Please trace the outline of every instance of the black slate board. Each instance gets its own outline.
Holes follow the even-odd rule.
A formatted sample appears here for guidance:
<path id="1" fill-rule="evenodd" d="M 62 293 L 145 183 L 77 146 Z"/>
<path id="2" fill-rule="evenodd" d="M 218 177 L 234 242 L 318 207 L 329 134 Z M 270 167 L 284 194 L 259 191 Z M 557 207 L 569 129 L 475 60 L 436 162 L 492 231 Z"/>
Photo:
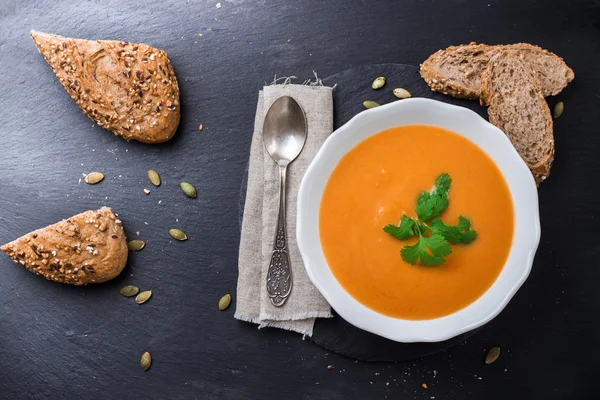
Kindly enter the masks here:
<path id="1" fill-rule="evenodd" d="M 421 78 L 417 67 L 404 64 L 377 64 L 355 67 L 323 79 L 323 84 L 334 88 L 334 129 L 339 128 L 358 113 L 365 110 L 361 103 L 365 100 L 373 100 L 381 104 L 399 100 L 391 92 L 396 87 L 404 87 L 415 97 L 424 97 L 470 108 L 485 117 L 487 111 L 476 102 L 451 98 L 431 91 Z M 316 320 L 313 336 L 309 340 L 333 352 L 356 359 L 367 361 L 400 361 L 418 358 L 444 350 L 464 340 L 476 331 L 469 332 L 443 342 L 406 344 L 395 342 L 356 328 L 336 314 L 334 318 Z M 375 91 L 370 88 L 372 80 L 379 76 L 385 76 L 387 80 L 386 86 L 380 90 Z M 247 173 L 242 185 L 240 200 L 240 224 L 241 226 L 246 187 Z"/>
<path id="2" fill-rule="evenodd" d="M 600 168 L 600 96 L 597 67 L 600 63 L 600 2 L 593 0 L 527 2 L 523 0 L 362 2 L 274 0 L 270 1 L 224 0 L 217 10 L 217 0 L 79 1 L 62 0 L 0 1 L 0 243 L 80 211 L 108 203 L 121 213 L 129 236 L 139 230 L 149 247 L 131 257 L 128 269 L 117 281 L 84 289 L 50 283 L 22 269 L 0 254 L 0 399 L 17 399 L 244 399 L 472 399 L 503 400 L 516 396 L 531 399 L 596 399 L 597 339 L 600 335 L 600 279 L 598 235 L 595 222 L 600 214 L 597 184 Z M 331 353 L 288 332 L 265 330 L 232 319 L 232 309 L 221 313 L 215 307 L 221 294 L 236 291 L 239 193 L 247 161 L 258 89 L 275 74 L 309 77 L 314 69 L 323 77 L 359 65 L 380 62 L 402 62 L 416 66 L 438 48 L 474 41 L 496 44 L 523 41 L 539 45 L 563 56 L 576 73 L 575 82 L 549 102 L 565 101 L 565 113 L 555 123 L 557 152 L 551 176 L 540 188 L 542 238 L 531 275 L 504 311 L 465 342 L 423 359 L 396 363 L 364 363 Z M 85 38 L 121 39 L 147 43 L 168 51 L 182 90 L 182 121 L 175 140 L 158 146 L 127 143 L 92 124 L 64 92 L 27 34 L 32 29 Z M 148 303 L 138 306 L 118 294 L 119 287 L 133 282 L 156 293 Z M 140 191 L 148 184 L 145 171 L 152 166 L 162 173 L 166 185 L 146 196 Z M 81 173 L 99 169 L 108 177 L 94 188 L 78 183 Z M 181 178 L 196 184 L 201 194 L 197 200 L 185 199 L 176 186 Z M 191 236 L 188 243 L 171 243 L 167 230 L 178 222 Z M 482 362 L 486 348 L 502 345 L 501 359 L 489 367 Z M 138 368 L 142 351 L 151 351 L 155 362 L 147 373 Z"/>

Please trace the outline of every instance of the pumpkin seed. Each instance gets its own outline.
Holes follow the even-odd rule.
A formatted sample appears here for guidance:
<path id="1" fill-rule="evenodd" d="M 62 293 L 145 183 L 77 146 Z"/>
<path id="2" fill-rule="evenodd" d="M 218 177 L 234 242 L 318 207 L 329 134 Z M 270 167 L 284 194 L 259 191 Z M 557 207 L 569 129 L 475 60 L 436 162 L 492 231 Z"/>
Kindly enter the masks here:
<path id="1" fill-rule="evenodd" d="M 380 104 L 374 101 L 365 101 L 364 100 L 363 105 L 366 109 L 368 109 L 374 108 L 380 106 Z"/>
<path id="2" fill-rule="evenodd" d="M 126 286 L 120 289 L 120 293 L 124 296 L 127 297 L 131 297 L 137 295 L 139 292 L 139 288 L 135 286 L 131 285 L 127 286 Z"/>
<path id="3" fill-rule="evenodd" d="M 403 88 L 397 88 L 393 90 L 393 94 L 398 98 L 403 99 L 412 97 L 410 92 Z"/>
<path id="4" fill-rule="evenodd" d="M 555 119 L 560 117 L 563 114 L 564 110 L 564 103 L 562 102 L 558 102 L 554 107 L 553 111 L 553 115 Z"/>
<path id="5" fill-rule="evenodd" d="M 500 352 L 500 348 L 498 347 L 492 347 L 488 352 L 486 356 L 485 361 L 486 364 L 490 364 L 494 362 L 499 358 Z"/>
<path id="6" fill-rule="evenodd" d="M 182 190 L 187 197 L 192 198 L 196 198 L 197 196 L 197 192 L 194 186 L 189 183 L 185 182 L 181 182 L 180 185 L 181 190 Z"/>
<path id="7" fill-rule="evenodd" d="M 127 244 L 129 252 L 130 251 L 138 251 L 142 250 L 145 246 L 145 242 L 141 240 L 132 240 Z"/>
<path id="8" fill-rule="evenodd" d="M 86 183 L 91 185 L 96 184 L 103 180 L 104 179 L 104 175 L 100 172 L 92 172 L 88 174 L 87 174 L 84 180 L 85 182 Z"/>
<path id="9" fill-rule="evenodd" d="M 169 231 L 169 232 L 171 236 L 175 239 L 179 241 L 183 241 L 188 239 L 187 235 L 183 231 L 179 229 L 174 228 Z"/>
<path id="10" fill-rule="evenodd" d="M 161 182 L 160 176 L 159 175 L 155 170 L 151 169 L 148 172 L 148 177 L 151 182 L 154 186 L 160 186 Z"/>
<path id="11" fill-rule="evenodd" d="M 149 352 L 145 352 L 142 356 L 140 361 L 140 365 L 143 370 L 146 371 L 149 369 L 152 363 L 152 359 L 150 354 Z"/>
<path id="12" fill-rule="evenodd" d="M 142 304 L 149 300 L 152 295 L 152 291 L 145 291 L 143 292 L 142 292 L 137 295 L 135 300 L 137 304 Z"/>
<path id="13" fill-rule="evenodd" d="M 372 82 L 372 89 L 376 89 L 375 90 L 382 88 L 385 84 L 386 82 L 386 78 L 382 76 L 377 78 Z"/>
<path id="14" fill-rule="evenodd" d="M 222 311 L 226 310 L 229 306 L 231 302 L 232 298 L 230 294 L 225 294 L 219 301 L 219 302 L 218 306 L 220 311 Z"/>

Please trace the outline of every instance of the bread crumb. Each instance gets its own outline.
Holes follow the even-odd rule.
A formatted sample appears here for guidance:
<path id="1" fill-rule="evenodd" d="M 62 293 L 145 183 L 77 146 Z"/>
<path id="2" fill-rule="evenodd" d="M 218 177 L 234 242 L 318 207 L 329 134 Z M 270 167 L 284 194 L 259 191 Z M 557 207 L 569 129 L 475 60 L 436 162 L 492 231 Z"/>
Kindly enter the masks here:
<path id="1" fill-rule="evenodd" d="M 428 387 L 426 383 L 423 383 L 422 386 L 424 389 L 428 389 Z"/>
<path id="2" fill-rule="evenodd" d="M 327 368 L 329 370 L 333 370 L 334 368 L 334 366 L 332 365 L 328 365 Z"/>
<path id="3" fill-rule="evenodd" d="M 217 9 L 221 8 L 221 3 L 217 3 L 216 6 Z"/>
<path id="4" fill-rule="evenodd" d="M 150 194 L 150 190 L 149 190 L 146 188 L 144 188 L 143 191 L 146 195 L 149 195 Z"/>
<path id="5" fill-rule="evenodd" d="M 198 131 L 202 131 L 203 129 L 203 124 L 200 124 L 198 129 L 200 130 Z"/>

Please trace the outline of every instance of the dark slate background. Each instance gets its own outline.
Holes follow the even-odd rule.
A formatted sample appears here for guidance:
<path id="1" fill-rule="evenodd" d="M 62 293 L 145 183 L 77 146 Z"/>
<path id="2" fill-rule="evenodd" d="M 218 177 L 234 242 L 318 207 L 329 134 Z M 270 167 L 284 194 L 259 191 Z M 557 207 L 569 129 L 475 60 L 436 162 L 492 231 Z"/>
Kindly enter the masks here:
<path id="1" fill-rule="evenodd" d="M 594 399 L 600 325 L 600 248 L 596 226 L 600 208 L 598 200 L 600 100 L 600 3 L 596 1 L 343 1 L 223 1 L 219 10 L 215 1 L 0 1 L 0 242 L 7 242 L 27 232 L 82 211 L 108 204 L 121 214 L 129 237 L 138 231 L 148 247 L 130 257 L 129 266 L 116 281 L 94 287 L 78 288 L 48 283 L 0 256 L 0 399 L 148 398 L 167 399 L 504 399 L 514 396 L 530 399 Z M 576 79 L 558 98 L 565 102 L 565 113 L 555 124 L 557 152 L 552 174 L 540 189 L 542 239 L 531 276 L 503 313 L 465 342 L 444 352 L 412 362 L 366 363 L 332 354 L 294 334 L 272 330 L 258 331 L 254 326 L 233 320 L 233 309 L 220 313 L 215 306 L 223 293 L 236 293 L 239 193 L 246 166 L 258 89 L 275 74 L 310 77 L 314 69 L 323 77 L 360 65 L 386 62 L 416 65 L 437 49 L 471 41 L 494 43 L 530 42 L 557 52 L 575 69 Z M 93 125 L 66 95 L 27 34 L 32 29 L 85 38 L 119 39 L 150 44 L 168 51 L 181 85 L 182 119 L 177 137 L 167 144 L 154 146 L 126 142 Z M 141 307 L 117 293 L 125 283 L 153 290 L 154 297 Z M 79 183 L 82 173 L 104 171 L 106 180 L 95 187 Z M 186 199 L 177 188 L 182 179 L 197 185 L 199 199 Z M 502 345 L 502 357 L 490 367 L 482 362 L 487 348 Z M 174 244 L 166 231 L 174 226 L 186 230 L 191 240 Z M 139 368 L 139 357 L 145 350 L 153 353 L 154 365 L 147 373 Z M 162 187 L 150 187 L 145 174 L 150 167 L 162 173 Z M 144 186 L 153 190 L 149 197 L 141 193 Z"/>

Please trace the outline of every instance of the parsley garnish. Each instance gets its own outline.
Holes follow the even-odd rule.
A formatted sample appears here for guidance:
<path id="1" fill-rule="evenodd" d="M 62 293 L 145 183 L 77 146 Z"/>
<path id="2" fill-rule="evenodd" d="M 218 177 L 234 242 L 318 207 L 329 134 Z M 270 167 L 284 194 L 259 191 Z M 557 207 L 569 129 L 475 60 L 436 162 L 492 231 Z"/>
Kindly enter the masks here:
<path id="1" fill-rule="evenodd" d="M 401 256 L 403 260 L 413 265 L 418 264 L 426 266 L 433 266 L 442 264 L 447 256 L 453 252 L 450 244 L 470 244 L 477 236 L 476 231 L 471 229 L 470 222 L 466 217 L 458 216 L 459 221 L 457 225 L 447 225 L 439 217 L 447 208 L 449 203 L 448 194 L 452 181 L 448 173 L 443 173 L 436 179 L 434 187 L 431 192 L 424 191 L 418 197 L 416 207 L 417 218 L 413 219 L 405 215 L 402 216 L 399 226 L 389 224 L 382 229 L 399 240 L 406 240 L 416 236 L 420 238 L 414 246 L 405 246 L 401 251 Z"/>

